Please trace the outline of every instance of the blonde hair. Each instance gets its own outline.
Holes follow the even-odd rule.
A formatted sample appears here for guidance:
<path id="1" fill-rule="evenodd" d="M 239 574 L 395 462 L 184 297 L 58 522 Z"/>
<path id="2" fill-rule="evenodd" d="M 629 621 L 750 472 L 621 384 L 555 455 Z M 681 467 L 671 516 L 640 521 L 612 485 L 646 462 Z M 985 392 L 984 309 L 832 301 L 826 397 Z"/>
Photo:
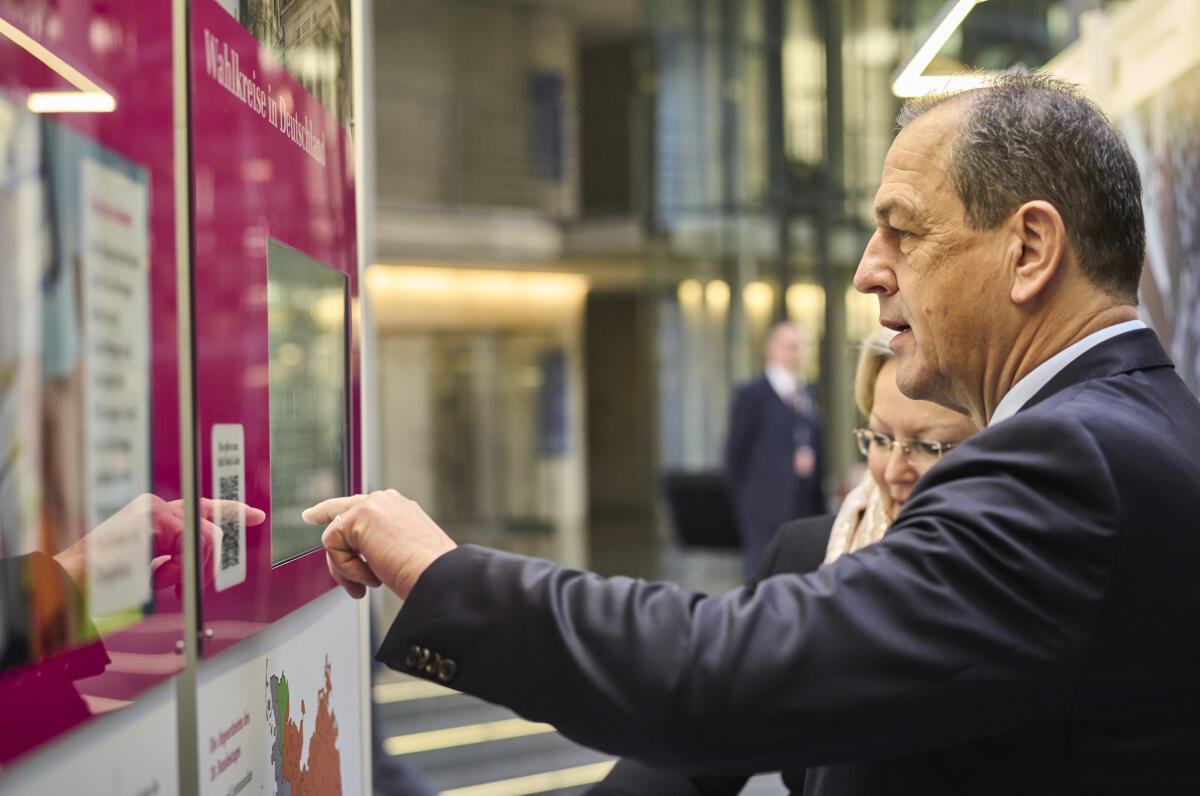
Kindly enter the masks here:
<path id="1" fill-rule="evenodd" d="M 896 356 L 887 345 L 895 335 L 895 331 L 881 327 L 864 339 L 862 343 L 855 378 L 855 397 L 856 403 L 864 418 L 869 418 L 873 406 L 875 386 L 879 372 L 887 361 Z"/>

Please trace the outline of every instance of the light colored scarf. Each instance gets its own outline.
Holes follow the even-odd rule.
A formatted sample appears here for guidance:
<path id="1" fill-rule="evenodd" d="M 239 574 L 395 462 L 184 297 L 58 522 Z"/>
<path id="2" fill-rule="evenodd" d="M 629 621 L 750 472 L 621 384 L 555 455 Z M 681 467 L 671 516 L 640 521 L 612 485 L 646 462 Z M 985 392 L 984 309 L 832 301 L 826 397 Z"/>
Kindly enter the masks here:
<path id="1" fill-rule="evenodd" d="M 884 508 L 882 492 L 875 480 L 868 471 L 861 482 L 847 494 L 835 518 L 826 552 L 825 563 L 829 563 L 844 554 L 857 550 L 880 540 L 891 523 Z"/>

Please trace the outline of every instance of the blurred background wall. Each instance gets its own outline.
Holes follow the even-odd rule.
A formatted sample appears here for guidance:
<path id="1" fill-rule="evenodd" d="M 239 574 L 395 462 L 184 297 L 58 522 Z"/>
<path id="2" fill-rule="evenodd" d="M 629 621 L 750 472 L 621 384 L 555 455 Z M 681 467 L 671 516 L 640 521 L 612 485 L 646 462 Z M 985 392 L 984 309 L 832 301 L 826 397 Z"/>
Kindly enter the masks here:
<path id="1" fill-rule="evenodd" d="M 373 4 L 375 250 L 367 281 L 376 329 L 382 447 L 380 481 L 420 498 L 459 537 L 623 574 L 682 579 L 736 576 L 713 558 L 695 574 L 672 535 L 661 494 L 664 473 L 718 471 L 731 389 L 761 368 L 763 332 L 775 319 L 789 317 L 809 332 L 806 376 L 818 386 L 831 440 L 826 477 L 837 485 L 857 461 L 849 432 L 856 421 L 849 388 L 854 345 L 876 322 L 875 302 L 854 292 L 849 280 L 872 226 L 871 203 L 900 102 L 892 80 L 949 5 L 935 0 L 509 0 L 392 0 Z M 975 6 L 926 71 L 1041 65 L 1078 35 L 1079 21 L 1099 0 L 990 0 Z"/>

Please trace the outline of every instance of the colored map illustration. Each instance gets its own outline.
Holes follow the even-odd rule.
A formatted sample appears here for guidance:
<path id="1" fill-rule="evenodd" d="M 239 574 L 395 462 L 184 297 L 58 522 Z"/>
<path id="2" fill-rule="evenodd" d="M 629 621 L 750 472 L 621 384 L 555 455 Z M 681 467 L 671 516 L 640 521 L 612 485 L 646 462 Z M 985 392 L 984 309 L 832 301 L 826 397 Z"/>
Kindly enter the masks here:
<path id="1" fill-rule="evenodd" d="M 269 674 L 267 681 L 267 722 L 272 744 L 270 759 L 273 765 L 275 796 L 329 796 L 342 794 L 342 782 L 338 741 L 338 723 L 331 704 L 331 665 L 326 655 L 324 671 L 324 686 L 318 690 L 315 714 L 310 714 L 305 700 L 291 693 L 287 676 L 283 671 Z M 306 743 L 306 721 L 310 730 Z"/>

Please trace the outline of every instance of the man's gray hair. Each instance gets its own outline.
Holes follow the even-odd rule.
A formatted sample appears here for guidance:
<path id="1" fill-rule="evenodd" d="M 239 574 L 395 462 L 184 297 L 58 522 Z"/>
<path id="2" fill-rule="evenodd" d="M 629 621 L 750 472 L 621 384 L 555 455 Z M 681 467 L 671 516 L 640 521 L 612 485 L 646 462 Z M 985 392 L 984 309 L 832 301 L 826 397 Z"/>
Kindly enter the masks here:
<path id="1" fill-rule="evenodd" d="M 1012 72 L 993 78 L 985 86 L 958 94 L 920 97 L 906 102 L 897 120 L 901 129 L 934 107 L 947 103 L 963 103 L 962 123 L 946 164 L 949 179 L 965 206 L 968 224 L 977 229 L 993 228 L 1025 202 L 1044 199 L 1057 208 L 1082 269 L 1092 282 L 1110 294 L 1135 303 L 1145 251 L 1145 230 L 1138 167 L 1123 138 L 1100 109 L 1082 95 L 1080 87 L 1043 73 Z"/>

